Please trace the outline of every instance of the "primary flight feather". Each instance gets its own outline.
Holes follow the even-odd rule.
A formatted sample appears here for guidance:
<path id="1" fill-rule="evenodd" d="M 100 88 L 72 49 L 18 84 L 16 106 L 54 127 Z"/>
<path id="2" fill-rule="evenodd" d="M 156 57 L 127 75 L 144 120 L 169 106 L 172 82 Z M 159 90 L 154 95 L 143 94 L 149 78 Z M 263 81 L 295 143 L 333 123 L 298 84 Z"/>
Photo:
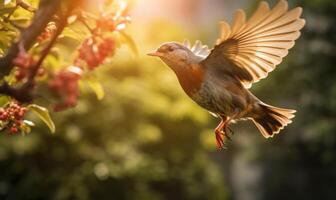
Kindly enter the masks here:
<path id="1" fill-rule="evenodd" d="M 279 65 L 287 54 L 289 49 L 293 47 L 296 39 L 300 38 L 300 30 L 305 26 L 305 20 L 300 18 L 302 14 L 302 8 L 298 7 L 288 11 L 288 2 L 284 0 L 280 0 L 274 8 L 270 9 L 268 2 L 261 2 L 256 10 L 247 21 L 244 10 L 237 10 L 231 27 L 226 21 L 220 22 L 220 36 L 217 41 L 215 47 L 210 51 L 207 46 L 198 41 L 192 47 L 189 41 L 185 41 L 184 44 L 173 42 L 165 43 L 155 52 L 148 55 L 160 57 L 175 73 L 182 87 L 189 97 L 202 107 L 221 118 L 221 122 L 215 130 L 216 141 L 219 148 L 224 148 L 224 138 L 229 136 L 230 129 L 227 127 L 233 120 L 246 119 L 252 120 L 264 137 L 268 138 L 273 136 L 290 123 L 294 116 L 295 110 L 279 108 L 268 105 L 262 102 L 248 90 L 252 84 L 264 78 Z"/>

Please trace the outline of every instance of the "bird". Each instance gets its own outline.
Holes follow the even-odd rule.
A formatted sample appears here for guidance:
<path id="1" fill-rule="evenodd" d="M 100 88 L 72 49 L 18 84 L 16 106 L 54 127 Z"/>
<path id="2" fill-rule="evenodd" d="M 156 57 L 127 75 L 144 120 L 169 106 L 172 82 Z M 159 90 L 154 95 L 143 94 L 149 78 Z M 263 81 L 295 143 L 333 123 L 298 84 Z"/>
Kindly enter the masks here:
<path id="1" fill-rule="evenodd" d="M 187 39 L 183 43 L 175 42 L 166 42 L 153 52 L 147 55 L 158 57 L 175 72 L 178 80 L 185 93 L 200 106 L 221 119 L 214 132 L 217 145 L 219 149 L 225 148 L 225 140 L 231 140 L 233 133 L 228 124 L 242 120 L 252 120 L 258 129 L 265 138 L 270 138 L 277 134 L 285 127 L 290 124 L 295 116 L 296 110 L 281 108 L 269 105 L 259 99 L 249 91 L 253 84 L 263 79 L 281 63 L 300 36 L 301 30 L 305 25 L 306 21 L 301 17 L 303 9 L 298 7 L 289 10 L 288 0 L 280 0 L 272 9 L 266 1 L 261 1 L 254 13 L 247 19 L 245 12 L 241 9 L 236 10 L 231 26 L 227 21 L 220 21 L 220 35 L 212 49 L 198 40 L 192 46 Z"/>

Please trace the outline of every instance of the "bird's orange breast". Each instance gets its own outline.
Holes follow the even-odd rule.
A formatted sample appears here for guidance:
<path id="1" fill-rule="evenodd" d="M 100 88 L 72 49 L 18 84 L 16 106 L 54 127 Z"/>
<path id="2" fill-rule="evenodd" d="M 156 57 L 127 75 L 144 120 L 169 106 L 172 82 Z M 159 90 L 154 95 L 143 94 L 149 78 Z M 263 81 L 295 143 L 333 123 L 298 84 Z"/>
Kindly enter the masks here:
<path id="1" fill-rule="evenodd" d="M 184 90 L 190 97 L 195 93 L 200 90 L 204 79 L 204 70 L 198 65 L 191 65 L 190 67 L 181 69 L 177 71 L 176 72 L 178 78 L 181 85 Z"/>

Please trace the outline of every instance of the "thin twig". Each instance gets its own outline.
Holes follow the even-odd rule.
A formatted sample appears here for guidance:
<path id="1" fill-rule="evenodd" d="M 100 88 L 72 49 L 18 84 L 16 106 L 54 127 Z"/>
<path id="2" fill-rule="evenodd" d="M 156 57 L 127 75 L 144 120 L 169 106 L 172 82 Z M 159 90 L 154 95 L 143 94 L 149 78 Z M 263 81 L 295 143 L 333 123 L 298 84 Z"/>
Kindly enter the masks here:
<path id="1" fill-rule="evenodd" d="M 12 11 L 12 12 L 9 13 L 3 20 L 4 22 L 8 22 L 9 21 L 11 17 L 17 9 L 19 6 L 18 4 L 17 4 Z"/>
<path id="2" fill-rule="evenodd" d="M 35 8 L 30 4 L 27 2 L 23 0 L 17 0 L 17 6 L 19 6 L 24 9 L 30 12 L 35 12 L 36 10 L 36 8 Z"/>
<path id="3" fill-rule="evenodd" d="M 29 85 L 32 83 L 23 86 L 19 88 L 15 88 L 11 87 L 8 83 L 4 81 L 0 86 L 0 93 L 11 97 L 15 99 L 20 102 L 24 103 L 28 103 L 32 102 L 33 98 L 33 96 L 31 88 L 33 88 L 33 85 Z"/>
<path id="4" fill-rule="evenodd" d="M 3 21 L 7 23 L 8 23 L 18 30 L 21 31 L 25 28 L 23 27 L 22 27 L 19 25 L 10 20 L 6 21 Z"/>
<path id="5" fill-rule="evenodd" d="M 65 18 L 60 19 L 60 22 L 58 23 L 56 32 L 52 35 L 52 37 L 50 41 L 43 51 L 42 50 L 41 56 L 37 62 L 31 70 L 31 72 L 28 77 L 28 82 L 30 82 L 34 81 L 34 79 L 45 58 L 46 58 L 49 53 L 51 49 L 54 45 L 59 36 L 63 31 L 67 23 L 67 16 L 63 17 Z"/>
<path id="6" fill-rule="evenodd" d="M 86 21 L 81 18 L 83 17 L 79 17 L 79 19 L 78 20 L 89 30 L 92 35 L 96 34 L 94 29 L 93 29 L 88 25 Z"/>

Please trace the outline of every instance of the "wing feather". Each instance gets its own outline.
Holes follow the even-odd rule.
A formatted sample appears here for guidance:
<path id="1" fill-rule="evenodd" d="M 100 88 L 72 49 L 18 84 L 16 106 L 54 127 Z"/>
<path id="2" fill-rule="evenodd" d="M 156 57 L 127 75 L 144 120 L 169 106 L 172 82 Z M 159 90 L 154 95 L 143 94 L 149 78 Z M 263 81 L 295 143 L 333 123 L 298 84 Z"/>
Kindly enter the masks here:
<path id="1" fill-rule="evenodd" d="M 191 46 L 191 44 L 189 40 L 184 40 L 183 45 L 193 52 L 194 54 L 203 58 L 204 60 L 210 53 L 209 47 L 207 45 L 203 45 L 201 41 L 197 40 L 193 46 Z"/>
<path id="2" fill-rule="evenodd" d="M 247 22 L 244 10 L 236 10 L 233 22 L 231 26 L 225 21 L 220 22 L 220 27 L 221 33 L 215 47 L 207 58 L 202 62 L 205 64 L 209 63 L 217 65 L 231 63 L 222 70 L 238 78 L 247 88 L 253 83 L 265 78 L 270 72 L 274 70 L 277 65 L 281 63 L 284 57 L 288 55 L 288 51 L 294 46 L 295 42 L 301 35 L 300 30 L 305 26 L 305 20 L 300 18 L 302 14 L 302 8 L 298 7 L 288 11 L 288 2 L 285 0 L 280 0 L 271 10 L 267 2 L 261 2 L 256 10 Z"/>
<path id="3" fill-rule="evenodd" d="M 223 21 L 221 22 L 220 23 L 220 27 L 221 33 L 220 37 L 217 42 L 217 44 L 219 44 L 223 41 L 227 40 L 231 34 L 231 30 L 230 26 L 227 22 Z"/>
<path id="4" fill-rule="evenodd" d="M 244 11 L 240 9 L 236 11 L 233 23 L 232 24 L 232 33 L 230 34 L 235 35 L 244 25 L 246 20 L 246 16 Z"/>

